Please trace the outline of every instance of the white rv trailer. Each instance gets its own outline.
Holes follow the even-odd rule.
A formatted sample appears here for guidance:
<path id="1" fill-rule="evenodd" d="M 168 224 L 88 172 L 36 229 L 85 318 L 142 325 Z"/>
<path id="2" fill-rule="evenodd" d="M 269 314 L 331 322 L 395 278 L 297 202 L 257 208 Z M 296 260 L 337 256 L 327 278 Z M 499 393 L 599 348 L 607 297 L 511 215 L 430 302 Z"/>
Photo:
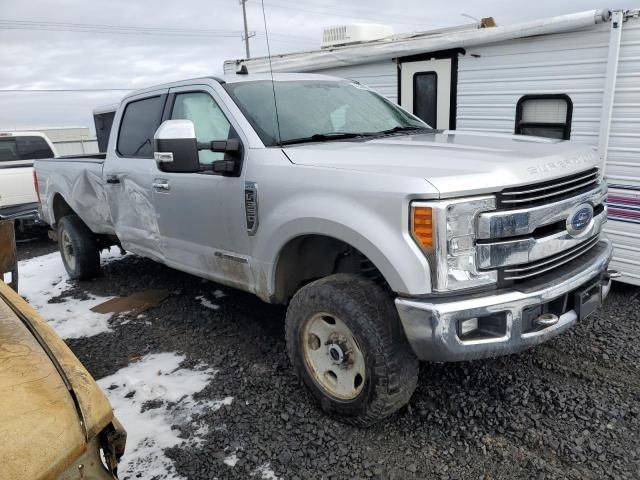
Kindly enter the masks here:
<path id="1" fill-rule="evenodd" d="M 589 11 L 513 25 L 483 28 L 476 24 L 429 32 L 395 35 L 370 40 L 359 34 L 367 29 L 332 27 L 330 44 L 316 50 L 268 57 L 225 61 L 225 73 L 233 73 L 245 65 L 250 73 L 269 71 L 270 62 L 274 71 L 316 72 L 353 79 L 376 90 L 439 129 L 473 130 L 547 136 L 581 142 L 594 146 L 606 161 L 605 173 L 610 187 L 608 234 L 616 248 L 611 267 L 622 272 L 621 281 L 640 286 L 640 9 L 621 11 Z M 335 37 L 341 32 L 345 32 L 343 45 Z"/>

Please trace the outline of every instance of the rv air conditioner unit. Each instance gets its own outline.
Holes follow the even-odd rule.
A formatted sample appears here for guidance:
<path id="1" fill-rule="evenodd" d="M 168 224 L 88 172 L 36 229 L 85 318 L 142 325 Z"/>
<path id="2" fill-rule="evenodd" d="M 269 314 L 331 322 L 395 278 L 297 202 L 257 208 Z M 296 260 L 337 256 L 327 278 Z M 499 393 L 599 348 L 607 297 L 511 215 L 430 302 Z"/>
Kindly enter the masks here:
<path id="1" fill-rule="evenodd" d="M 377 24 L 349 24 L 347 25 L 337 25 L 324 28 L 323 33 L 322 48 L 332 47 L 349 44 L 378 40 L 393 35 L 393 28 L 389 26 Z"/>

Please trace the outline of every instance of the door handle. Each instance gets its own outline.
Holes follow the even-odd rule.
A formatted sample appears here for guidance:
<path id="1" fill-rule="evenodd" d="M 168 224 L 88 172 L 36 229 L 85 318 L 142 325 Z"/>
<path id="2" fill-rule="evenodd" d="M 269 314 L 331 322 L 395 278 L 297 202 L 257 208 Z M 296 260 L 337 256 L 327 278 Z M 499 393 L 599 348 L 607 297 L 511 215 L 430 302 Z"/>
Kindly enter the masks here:
<path id="1" fill-rule="evenodd" d="M 111 184 L 119 184 L 120 182 L 120 178 L 116 175 L 107 175 L 106 179 L 106 183 Z"/>
<path id="2" fill-rule="evenodd" d="M 155 179 L 153 183 L 152 182 L 152 187 L 157 191 L 165 192 L 170 190 L 170 186 L 168 180 L 164 179 Z"/>

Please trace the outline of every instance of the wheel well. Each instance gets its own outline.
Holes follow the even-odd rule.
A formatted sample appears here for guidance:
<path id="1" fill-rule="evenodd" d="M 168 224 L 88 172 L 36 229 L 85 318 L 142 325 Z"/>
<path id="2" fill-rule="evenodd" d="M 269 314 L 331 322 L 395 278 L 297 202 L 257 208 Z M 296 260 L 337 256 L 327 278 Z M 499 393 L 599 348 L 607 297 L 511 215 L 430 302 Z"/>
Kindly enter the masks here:
<path id="1" fill-rule="evenodd" d="M 53 201 L 53 210 L 54 222 L 57 224 L 61 218 L 67 215 L 75 213 L 66 201 L 60 194 L 55 194 Z"/>
<path id="2" fill-rule="evenodd" d="M 292 297 L 299 288 L 310 282 L 335 273 L 349 273 L 358 274 L 372 280 L 386 288 L 389 286 L 381 273 L 369 259 L 358 250 L 347 243 L 329 236 L 319 235 L 304 235 L 291 240 L 281 249 L 276 268 L 275 289 L 274 296 L 277 303 L 285 303 Z"/>

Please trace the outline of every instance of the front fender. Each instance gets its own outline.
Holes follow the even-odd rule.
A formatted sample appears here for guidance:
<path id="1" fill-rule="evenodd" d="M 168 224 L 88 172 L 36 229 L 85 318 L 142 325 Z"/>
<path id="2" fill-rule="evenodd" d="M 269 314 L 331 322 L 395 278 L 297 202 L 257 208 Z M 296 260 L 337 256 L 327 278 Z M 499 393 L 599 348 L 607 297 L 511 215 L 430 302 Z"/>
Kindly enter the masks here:
<path id="1" fill-rule="evenodd" d="M 254 257 L 261 270 L 256 277 L 264 285 L 258 285 L 258 292 L 265 290 L 271 295 L 275 292 L 276 272 L 279 256 L 286 244 L 297 237 L 314 234 L 328 236 L 347 243 L 361 252 L 376 266 L 392 289 L 399 294 L 410 295 L 424 294 L 430 291 L 430 272 L 427 260 L 411 238 L 408 231 L 409 198 L 390 201 L 386 204 L 368 205 L 346 196 L 304 194 L 290 198 L 271 211 L 261 220 L 259 237 L 254 245 Z"/>

